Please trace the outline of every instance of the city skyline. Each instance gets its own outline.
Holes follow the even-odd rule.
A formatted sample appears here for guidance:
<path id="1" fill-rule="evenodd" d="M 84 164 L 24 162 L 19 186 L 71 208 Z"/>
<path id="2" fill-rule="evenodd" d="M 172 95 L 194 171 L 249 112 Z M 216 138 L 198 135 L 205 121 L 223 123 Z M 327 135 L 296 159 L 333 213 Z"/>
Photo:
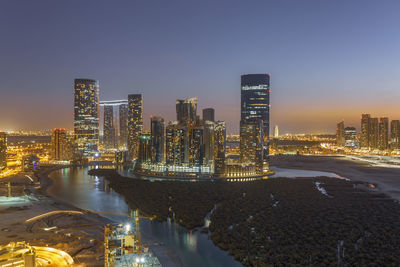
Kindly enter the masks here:
<path id="1" fill-rule="evenodd" d="M 4 100 L 0 108 L 0 130 L 16 129 L 71 128 L 73 122 L 70 111 L 73 101 L 71 90 L 73 79 L 83 77 L 100 80 L 100 100 L 122 99 L 129 94 L 143 94 L 144 118 L 162 114 L 166 121 L 174 119 L 173 104 L 174 99 L 196 96 L 202 100 L 199 109 L 213 107 L 221 120 L 227 121 L 227 133 L 238 133 L 240 113 L 239 105 L 240 75 L 250 73 L 271 73 L 273 81 L 271 85 L 271 125 L 279 125 L 281 132 L 335 132 L 335 122 L 342 119 L 357 127 L 360 113 L 371 113 L 400 119 L 396 98 L 400 97 L 398 72 L 400 68 L 398 59 L 400 39 L 396 34 L 399 19 L 395 10 L 399 3 L 377 5 L 372 1 L 337 1 L 320 5 L 318 1 L 294 2 L 255 2 L 251 5 L 235 1 L 229 4 L 204 1 L 195 5 L 182 3 L 127 3 L 114 5 L 103 2 L 93 5 L 91 1 L 58 3 L 39 1 L 34 4 L 7 1 L 1 4 L 0 20 L 5 27 L 0 28 L 4 41 L 0 46 L 2 78 L 0 86 Z M 83 16 L 73 10 L 90 11 Z M 150 129 L 146 119 L 145 128 Z"/>

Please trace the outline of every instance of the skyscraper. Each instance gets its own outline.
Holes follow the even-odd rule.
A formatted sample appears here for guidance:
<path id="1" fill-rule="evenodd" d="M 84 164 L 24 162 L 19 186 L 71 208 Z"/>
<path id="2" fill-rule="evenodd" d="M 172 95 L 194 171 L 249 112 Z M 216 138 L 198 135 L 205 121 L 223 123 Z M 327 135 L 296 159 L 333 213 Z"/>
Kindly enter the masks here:
<path id="1" fill-rule="evenodd" d="M 126 104 L 122 104 L 120 105 L 119 106 L 119 146 L 122 147 L 126 148 L 127 147 L 128 133 L 128 105 Z"/>
<path id="2" fill-rule="evenodd" d="M 337 126 L 336 140 L 337 146 L 343 147 L 345 144 L 345 136 L 344 125 L 344 121 L 342 121 L 338 123 Z"/>
<path id="3" fill-rule="evenodd" d="M 389 126 L 389 121 L 387 117 L 381 117 L 379 123 L 379 128 L 378 147 L 380 150 L 384 150 L 388 149 L 389 143 L 388 144 Z"/>
<path id="4" fill-rule="evenodd" d="M 180 125 L 179 125 L 178 121 L 169 122 L 166 128 L 166 164 L 178 166 L 183 164 L 185 160 L 185 148 L 186 128 Z"/>
<path id="5" fill-rule="evenodd" d="M 210 121 L 214 122 L 215 120 L 215 110 L 212 108 L 205 108 L 207 109 L 203 109 L 203 119 L 204 123 L 206 121 Z"/>
<path id="6" fill-rule="evenodd" d="M 270 107 L 269 103 L 270 85 L 270 74 L 249 74 L 241 76 L 241 143 L 248 144 L 248 140 L 259 141 L 261 142 L 252 142 L 252 144 L 259 146 L 255 149 L 250 149 L 254 152 L 262 154 L 252 156 L 255 160 L 256 165 L 261 167 L 257 169 L 262 173 L 268 170 L 269 142 L 269 115 Z M 240 144 L 241 149 L 246 150 L 250 148 L 243 144 Z M 245 155 L 249 152 L 241 151 L 241 155 Z M 254 137 L 249 137 L 248 134 L 254 134 Z M 259 128 L 259 132 L 255 130 Z M 243 159 L 247 159 L 246 155 Z M 259 138 L 261 133 L 261 140 Z"/>
<path id="7" fill-rule="evenodd" d="M 72 153 L 71 152 L 72 148 L 70 144 L 66 134 L 66 130 L 63 128 L 58 128 L 60 129 L 55 128 L 53 132 L 51 139 L 52 148 L 51 151 L 51 158 L 54 160 L 71 160 Z"/>
<path id="8" fill-rule="evenodd" d="M 152 162 L 151 161 L 151 152 L 152 148 L 151 143 L 151 135 L 148 133 L 141 133 L 139 137 L 138 159 L 138 161 L 141 163 L 147 162 L 148 163 Z"/>
<path id="9" fill-rule="evenodd" d="M 152 162 L 155 163 L 163 163 L 164 161 L 164 144 L 165 140 L 164 129 L 164 119 L 160 117 L 154 116 L 155 117 L 151 117 L 151 133 L 152 155 Z"/>
<path id="10" fill-rule="evenodd" d="M 194 98 L 190 98 L 183 100 L 176 100 L 176 105 L 177 121 L 181 124 L 193 124 L 196 122 L 197 106 L 197 97 L 192 97 Z"/>
<path id="11" fill-rule="evenodd" d="M 370 146 L 369 142 L 370 128 L 370 114 L 362 114 L 361 123 L 360 143 L 361 148 L 369 148 Z"/>
<path id="12" fill-rule="evenodd" d="M 390 148 L 393 149 L 399 149 L 400 147 L 400 121 L 398 120 L 392 120 L 391 123 L 391 129 Z"/>
<path id="13" fill-rule="evenodd" d="M 379 123 L 378 118 L 370 118 L 369 121 L 369 147 L 372 149 L 376 149 L 378 148 L 379 130 Z"/>
<path id="14" fill-rule="evenodd" d="M 128 111 L 128 150 L 131 154 L 132 158 L 137 158 L 138 154 L 139 137 L 142 132 L 143 128 L 143 115 L 142 94 L 129 94 L 128 97 L 128 106 L 129 104 Z"/>
<path id="15" fill-rule="evenodd" d="M 215 140 L 214 145 L 215 145 L 214 152 L 214 173 L 218 175 L 221 175 L 225 173 L 225 159 L 226 137 L 226 125 L 224 121 L 219 121 L 215 123 L 214 140 Z"/>
<path id="16" fill-rule="evenodd" d="M 347 127 L 345 128 L 344 129 L 344 135 L 345 141 L 344 145 L 345 147 L 349 147 L 353 148 L 357 147 L 356 136 L 357 135 L 356 130 L 354 127 Z"/>
<path id="17" fill-rule="evenodd" d="M 85 156 L 89 156 L 98 151 L 99 137 L 99 84 L 97 80 L 83 79 L 75 79 L 74 109 L 74 135 L 76 148 Z"/>
<path id="18" fill-rule="evenodd" d="M 3 132 L 0 132 L 0 170 L 2 170 L 6 168 L 7 166 L 7 134 Z"/>
<path id="19" fill-rule="evenodd" d="M 115 148 L 115 136 L 114 117 L 114 111 L 113 106 L 109 105 L 105 106 L 104 107 L 104 127 L 103 140 L 104 148 L 107 149 L 111 149 Z"/>
<path id="20" fill-rule="evenodd" d="M 198 167 L 202 165 L 203 163 L 204 152 L 203 147 L 203 127 L 199 126 L 190 126 L 188 129 L 189 135 L 188 156 L 189 166 L 193 166 Z"/>
<path id="21" fill-rule="evenodd" d="M 258 174 L 262 174 L 264 166 L 263 159 L 263 136 L 262 129 L 263 123 L 262 121 L 246 122 L 242 121 L 240 125 L 240 159 L 242 163 L 254 163 L 255 165 L 256 171 Z"/>
<path id="22" fill-rule="evenodd" d="M 275 125 L 274 130 L 274 138 L 277 139 L 279 138 L 279 130 L 278 125 Z"/>
<path id="23" fill-rule="evenodd" d="M 204 140 L 204 164 L 208 165 L 212 165 L 214 161 L 214 157 L 215 139 L 215 123 L 209 120 L 206 120 L 203 122 L 204 126 L 203 138 Z"/>

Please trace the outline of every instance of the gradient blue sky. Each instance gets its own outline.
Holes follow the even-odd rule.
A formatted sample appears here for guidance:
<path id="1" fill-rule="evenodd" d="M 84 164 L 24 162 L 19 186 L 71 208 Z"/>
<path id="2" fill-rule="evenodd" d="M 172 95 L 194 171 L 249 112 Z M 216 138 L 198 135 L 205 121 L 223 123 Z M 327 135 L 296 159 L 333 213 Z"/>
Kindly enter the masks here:
<path id="1" fill-rule="evenodd" d="M 216 118 L 227 121 L 229 132 L 238 132 L 240 105 L 240 75 L 248 73 L 271 73 L 271 126 L 278 124 L 281 132 L 334 132 L 336 122 L 342 120 L 359 128 L 360 113 L 368 112 L 375 116 L 387 116 L 391 119 L 400 119 L 400 1 L 320 1 L 276 1 L 160 1 L 107 1 L 1 0 L 0 8 L 0 129 L 72 127 L 73 95 L 73 79 L 80 77 L 98 79 L 100 83 L 100 99 L 105 100 L 126 98 L 128 93 L 144 93 L 144 118 L 147 126 L 150 114 L 163 116 L 167 121 L 175 118 L 175 99 L 195 96 L 199 97 L 199 108 L 212 107 L 216 108 Z"/>

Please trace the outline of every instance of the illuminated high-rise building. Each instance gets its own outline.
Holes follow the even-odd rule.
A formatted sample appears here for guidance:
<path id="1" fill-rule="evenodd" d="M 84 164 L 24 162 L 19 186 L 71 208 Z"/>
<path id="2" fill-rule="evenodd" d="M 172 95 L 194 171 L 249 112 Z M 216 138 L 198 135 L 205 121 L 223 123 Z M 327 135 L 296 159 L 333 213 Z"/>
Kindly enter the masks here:
<path id="1" fill-rule="evenodd" d="M 176 105 L 177 121 L 181 124 L 195 124 L 197 119 L 197 97 L 187 99 L 183 100 L 176 100 Z"/>
<path id="2" fill-rule="evenodd" d="M 390 148 L 393 149 L 399 149 L 400 147 L 400 121 L 398 120 L 392 120 L 391 123 L 390 132 L 391 130 L 390 139 Z"/>
<path id="3" fill-rule="evenodd" d="M 360 144 L 361 148 L 369 148 L 370 146 L 369 142 L 370 128 L 370 114 L 362 114 L 361 121 L 361 127 L 360 140 Z"/>
<path id="4" fill-rule="evenodd" d="M 104 107 L 104 121 L 103 140 L 104 148 L 107 149 L 111 149 L 115 148 L 115 136 L 114 117 L 114 111 L 113 106 L 109 105 L 105 106 Z"/>
<path id="5" fill-rule="evenodd" d="M 75 79 L 74 109 L 74 129 L 75 147 L 85 156 L 89 156 L 98 151 L 99 139 L 99 84 L 97 80 L 83 79 Z"/>
<path id="6" fill-rule="evenodd" d="M 179 166 L 183 164 L 185 160 L 185 142 L 186 132 L 185 128 L 179 125 L 178 121 L 169 122 L 166 128 L 166 164 Z"/>
<path id="7" fill-rule="evenodd" d="M 215 110 L 212 108 L 205 108 L 207 109 L 203 109 L 203 121 L 210 121 L 214 122 L 215 120 Z"/>
<path id="8" fill-rule="evenodd" d="M 357 146 L 356 135 L 357 135 L 355 127 L 347 127 L 345 128 L 344 129 L 344 137 L 345 141 L 344 145 L 345 147 L 356 148 Z"/>
<path id="9" fill-rule="evenodd" d="M 63 128 L 56 129 L 58 128 L 54 129 L 51 138 L 51 158 L 54 160 L 63 160 L 61 161 L 71 160 L 72 152 L 72 147 L 69 141 L 66 132 L 67 131 Z"/>
<path id="10" fill-rule="evenodd" d="M 7 166 L 7 134 L 3 132 L 0 132 L 0 170 L 2 170 L 6 168 Z"/>
<path id="11" fill-rule="evenodd" d="M 263 131 L 262 133 L 263 121 L 245 122 L 242 121 L 240 125 L 240 159 L 242 163 L 248 163 L 255 164 L 256 171 L 258 174 L 262 174 L 264 169 L 263 156 Z"/>
<path id="12" fill-rule="evenodd" d="M 188 160 L 189 166 L 194 166 L 198 167 L 202 165 L 203 163 L 204 150 L 203 149 L 203 131 L 204 131 L 203 127 L 199 126 L 192 126 L 188 127 L 189 136 L 188 151 Z"/>
<path id="13" fill-rule="evenodd" d="M 213 165 L 214 161 L 215 138 L 215 124 L 214 122 L 209 120 L 205 120 L 203 123 L 204 129 L 203 135 L 204 149 L 204 164 L 209 165 Z"/>
<path id="14" fill-rule="evenodd" d="M 277 139 L 279 138 L 279 130 L 278 125 L 275 125 L 274 130 L 274 138 Z"/>
<path id="15" fill-rule="evenodd" d="M 128 97 L 128 150 L 131 154 L 132 158 L 136 158 L 138 154 L 139 137 L 142 132 L 143 128 L 143 113 L 142 94 L 129 94 Z"/>
<path id="16" fill-rule="evenodd" d="M 247 152 L 244 150 L 250 150 L 257 153 L 261 153 L 261 155 L 251 156 L 256 161 L 252 161 L 259 167 L 255 167 L 262 173 L 268 171 L 269 141 L 269 115 L 270 107 L 269 103 L 270 87 L 270 74 L 249 74 L 241 76 L 241 143 L 240 148 L 245 151 L 241 151 L 242 160 L 248 160 Z M 253 140 L 252 144 L 259 146 L 256 148 L 251 148 L 247 146 L 249 144 L 249 140 Z M 249 134 L 254 134 L 254 136 L 250 138 Z M 257 128 L 261 131 L 256 131 Z"/>
<path id="17" fill-rule="evenodd" d="M 214 146 L 215 144 L 214 153 L 214 173 L 218 175 L 221 175 L 225 173 L 225 159 L 226 137 L 226 126 L 225 122 L 221 121 L 219 121 L 215 123 L 215 127 L 214 134 L 215 136 L 214 141 L 215 139 Z"/>
<path id="18" fill-rule="evenodd" d="M 160 163 L 164 162 L 164 147 L 165 139 L 164 130 L 165 132 L 164 123 L 164 119 L 160 117 L 154 116 L 155 117 L 151 117 L 151 133 L 152 155 L 152 162 L 155 163 Z"/>
<path id="19" fill-rule="evenodd" d="M 151 163 L 152 155 L 151 135 L 148 133 L 141 133 L 139 136 L 139 140 L 138 157 L 138 161 L 141 163 L 148 162 L 146 163 Z"/>
<path id="20" fill-rule="evenodd" d="M 369 147 L 372 149 L 376 149 L 378 148 L 379 130 L 379 123 L 378 118 L 370 118 L 369 123 Z"/>
<path id="21" fill-rule="evenodd" d="M 343 147 L 345 144 L 345 132 L 344 121 L 342 121 L 337 124 L 336 138 L 336 142 L 337 146 Z"/>
<path id="22" fill-rule="evenodd" d="M 122 147 L 126 148 L 127 147 L 128 133 L 128 105 L 126 104 L 122 104 L 120 105 L 119 106 L 119 146 Z"/>
<path id="23" fill-rule="evenodd" d="M 389 144 L 388 140 L 389 132 L 389 121 L 387 117 L 381 117 L 379 123 L 379 128 L 378 126 L 379 131 L 378 142 L 378 147 L 380 150 L 384 150 L 388 149 Z"/>

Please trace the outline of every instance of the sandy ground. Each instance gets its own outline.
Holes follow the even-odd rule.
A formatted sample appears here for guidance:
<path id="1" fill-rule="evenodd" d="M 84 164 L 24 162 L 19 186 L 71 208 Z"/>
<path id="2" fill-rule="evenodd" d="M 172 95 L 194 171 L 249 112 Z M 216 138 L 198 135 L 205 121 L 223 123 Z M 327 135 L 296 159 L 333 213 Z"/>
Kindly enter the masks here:
<path id="1" fill-rule="evenodd" d="M 391 168 L 375 167 L 368 163 L 363 161 L 355 160 L 340 156 L 305 156 L 277 155 L 270 157 L 270 164 L 280 168 L 284 168 L 310 170 L 333 172 L 343 177 L 348 178 L 354 181 L 360 181 L 370 183 L 377 185 L 377 189 L 395 199 L 400 200 L 400 168 Z"/>

